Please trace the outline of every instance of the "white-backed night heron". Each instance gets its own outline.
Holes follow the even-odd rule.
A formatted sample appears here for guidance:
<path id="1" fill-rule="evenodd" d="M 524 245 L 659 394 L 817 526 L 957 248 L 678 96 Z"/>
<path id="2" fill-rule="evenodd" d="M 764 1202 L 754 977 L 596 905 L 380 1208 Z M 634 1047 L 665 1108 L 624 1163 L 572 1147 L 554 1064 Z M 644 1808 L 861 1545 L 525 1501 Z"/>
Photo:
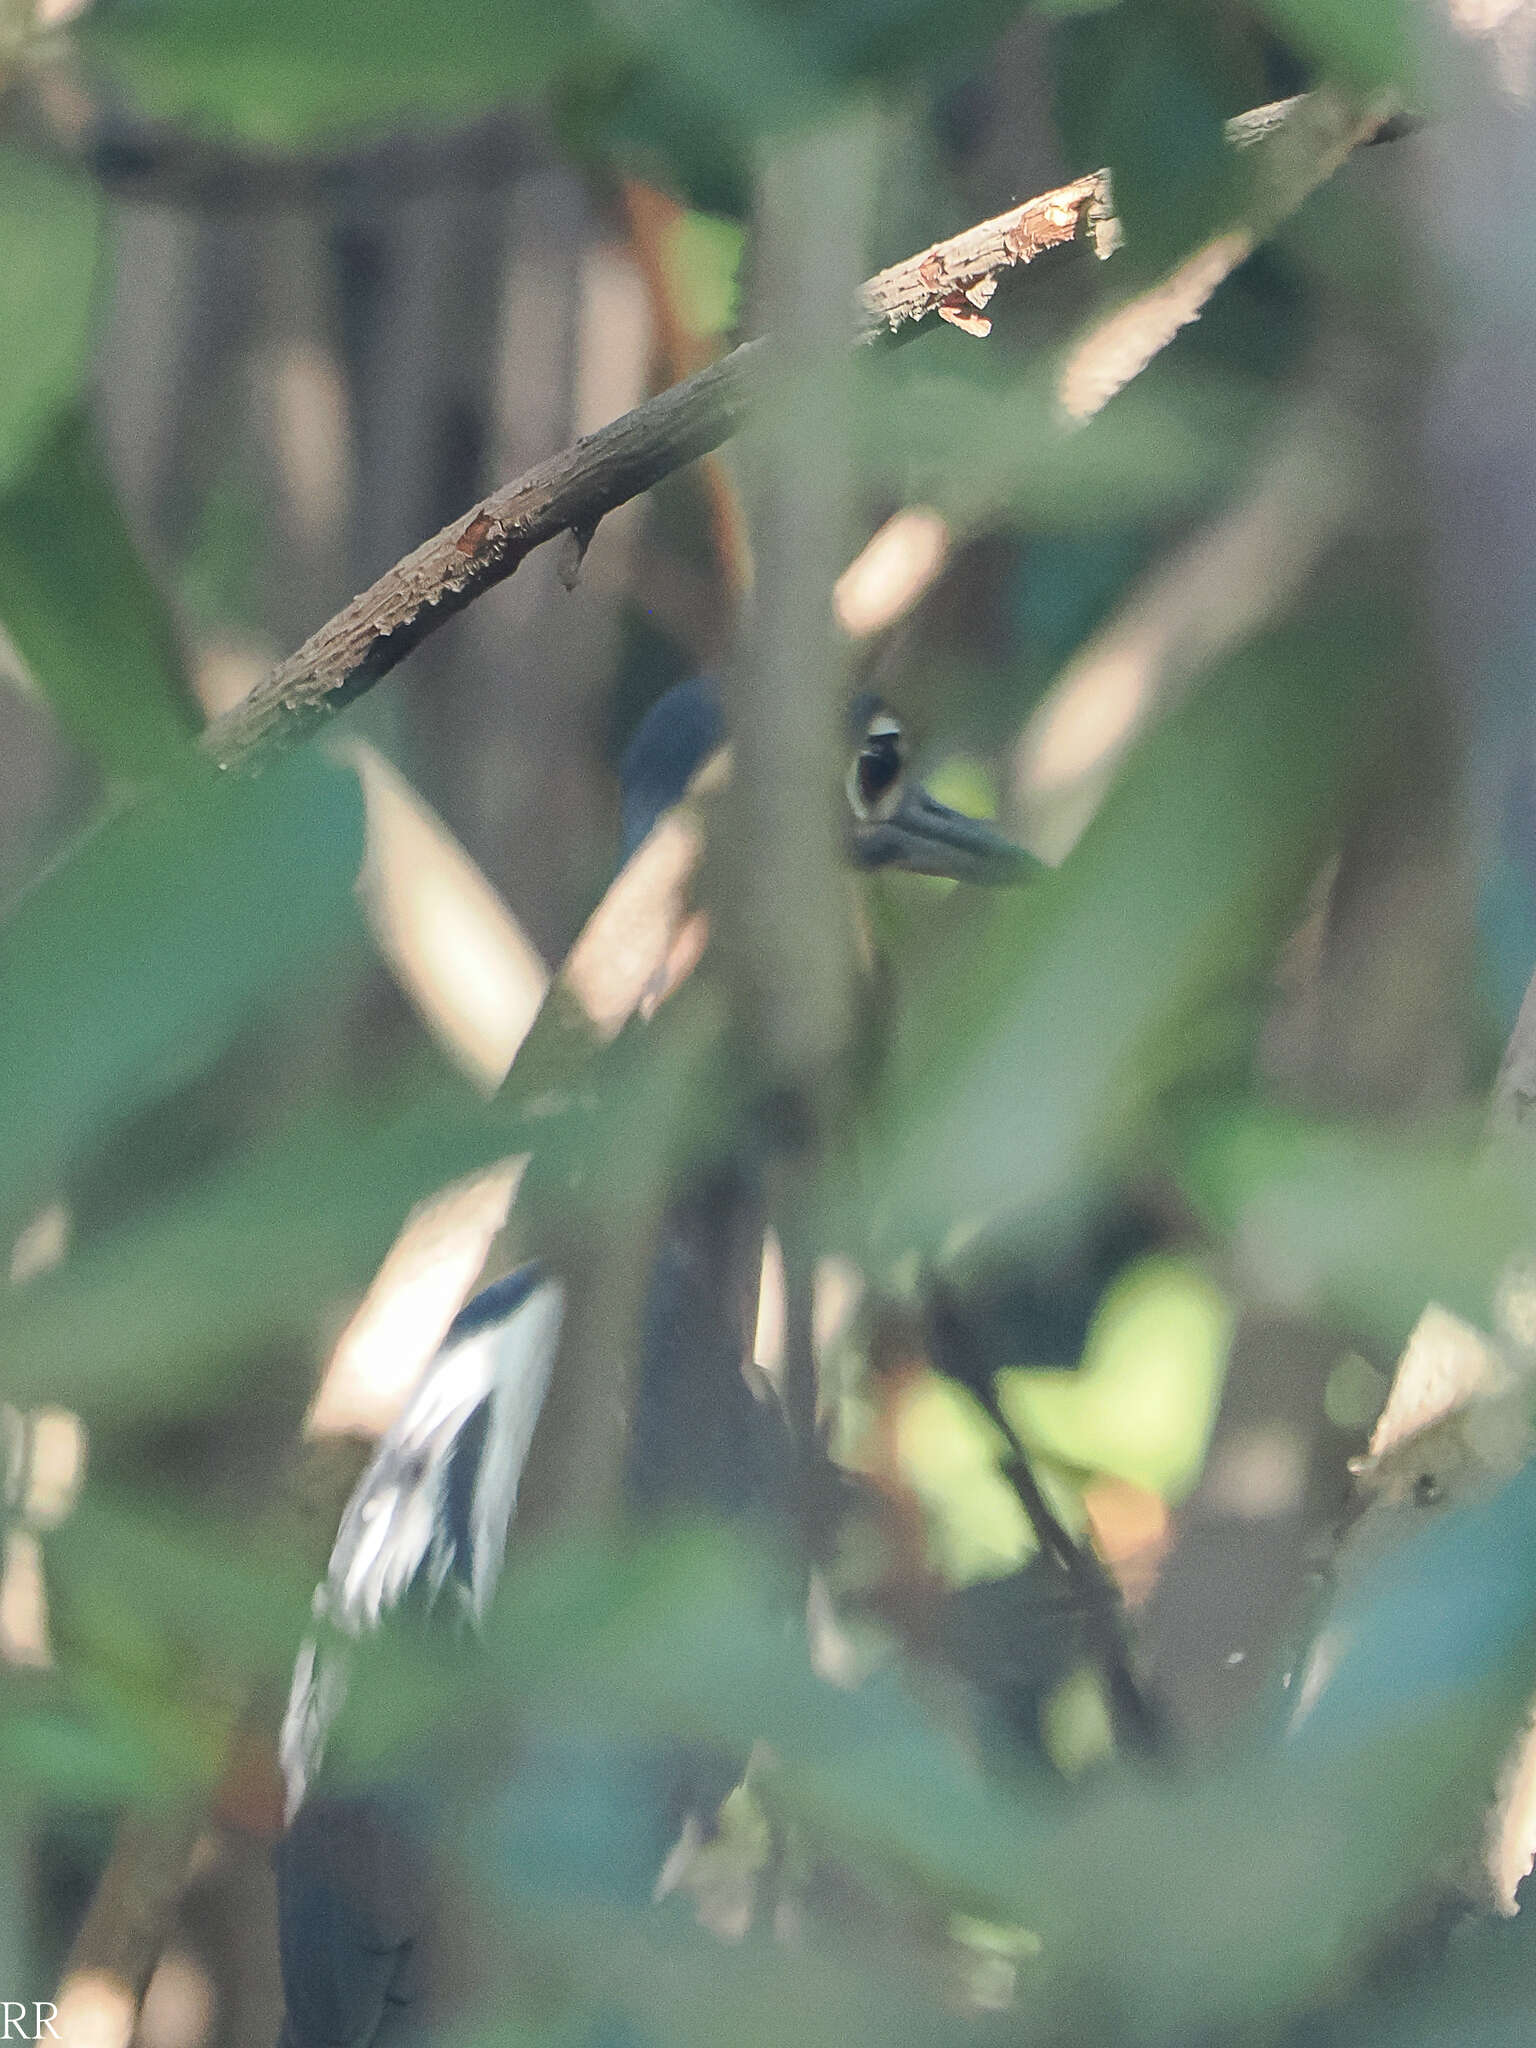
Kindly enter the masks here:
<path id="1" fill-rule="evenodd" d="M 281 1744 L 290 1825 L 277 1855 L 285 2040 L 293 2048 L 363 2048 L 413 2029 L 426 2009 L 423 1931 L 430 1885 L 400 1803 L 329 1792 L 321 1763 L 328 1733 L 346 1694 L 353 1645 L 405 1608 L 477 1625 L 497 1584 L 522 1471 L 556 1354 L 563 1303 L 560 1281 L 529 1265 L 488 1287 L 461 1311 L 346 1506 L 324 1582 L 315 1595 L 316 1628 L 298 1659 Z M 674 1205 L 661 1236 L 640 1334 L 628 1493 L 638 1509 L 677 1504 L 731 1509 L 735 1492 L 752 1493 L 763 1428 L 762 1401 L 749 1384 L 753 1319 L 740 1279 L 742 1253 L 758 1258 L 762 1226 L 743 1171 L 726 1164 Z M 851 863 L 986 883 L 1022 880 L 1034 863 L 989 825 L 944 807 L 907 773 L 903 729 L 878 700 L 861 696 L 851 709 L 845 846 Z M 642 720 L 622 760 L 622 854 L 627 860 L 724 737 L 717 700 L 705 682 L 674 687 Z"/>

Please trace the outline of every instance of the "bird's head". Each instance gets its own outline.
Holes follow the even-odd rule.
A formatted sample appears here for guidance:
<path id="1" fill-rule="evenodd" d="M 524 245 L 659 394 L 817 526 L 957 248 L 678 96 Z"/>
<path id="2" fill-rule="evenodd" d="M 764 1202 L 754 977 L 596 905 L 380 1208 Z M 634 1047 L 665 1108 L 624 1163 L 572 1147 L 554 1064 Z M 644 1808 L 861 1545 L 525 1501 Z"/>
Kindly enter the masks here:
<path id="1" fill-rule="evenodd" d="M 1039 863 L 989 823 L 942 805 L 907 768 L 907 741 L 901 723 L 875 695 L 864 692 L 850 706 L 848 733 L 851 756 L 844 781 L 849 814 L 845 839 L 852 864 L 864 869 L 897 868 L 920 874 L 986 884 L 1012 884 L 1026 879 Z"/>
<path id="2" fill-rule="evenodd" d="M 1040 864 L 987 821 L 970 817 L 938 802 L 908 768 L 906 736 L 898 719 L 874 694 L 862 693 L 851 704 L 846 727 L 849 752 L 842 781 L 846 799 L 845 843 L 851 864 L 862 869 L 894 869 L 987 885 L 1025 881 Z M 623 853 L 627 860 L 663 811 L 681 799 L 696 771 L 727 739 L 715 687 L 706 679 L 694 678 L 666 692 L 640 722 L 621 762 Z"/>

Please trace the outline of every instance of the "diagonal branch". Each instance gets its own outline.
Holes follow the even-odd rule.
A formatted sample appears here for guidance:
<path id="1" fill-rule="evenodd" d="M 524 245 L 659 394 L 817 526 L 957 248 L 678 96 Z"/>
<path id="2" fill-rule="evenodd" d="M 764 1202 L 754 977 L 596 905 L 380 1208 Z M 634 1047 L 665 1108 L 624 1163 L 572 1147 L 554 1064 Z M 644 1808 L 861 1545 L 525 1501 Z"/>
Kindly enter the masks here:
<path id="1" fill-rule="evenodd" d="M 204 746 L 225 767 L 266 748 L 301 738 L 319 721 L 371 687 L 441 623 L 511 574 L 531 550 L 567 531 L 588 537 L 605 515 L 729 438 L 742 425 L 763 381 L 768 342 L 756 339 L 578 442 L 487 497 L 401 561 L 323 626 L 236 706 L 209 726 Z M 985 307 L 999 272 L 1027 265 L 1049 251 L 1107 253 L 1114 240 L 1108 172 L 1096 172 L 1028 201 L 881 272 L 860 290 L 852 330 L 865 343 L 938 315 L 969 332 L 986 333 Z M 1234 147 L 1266 141 L 1313 101 L 1308 95 L 1251 111 L 1227 123 Z M 1376 135 L 1400 132 L 1388 123 Z"/>
<path id="2" fill-rule="evenodd" d="M 533 549 L 569 530 L 589 536 L 604 516 L 731 436 L 743 422 L 757 384 L 764 342 L 753 341 L 599 430 L 489 496 L 407 556 L 318 630 L 231 710 L 210 724 L 203 744 L 223 766 L 232 765 L 254 751 L 303 737 L 317 721 L 369 689 L 439 625 L 513 572 Z"/>

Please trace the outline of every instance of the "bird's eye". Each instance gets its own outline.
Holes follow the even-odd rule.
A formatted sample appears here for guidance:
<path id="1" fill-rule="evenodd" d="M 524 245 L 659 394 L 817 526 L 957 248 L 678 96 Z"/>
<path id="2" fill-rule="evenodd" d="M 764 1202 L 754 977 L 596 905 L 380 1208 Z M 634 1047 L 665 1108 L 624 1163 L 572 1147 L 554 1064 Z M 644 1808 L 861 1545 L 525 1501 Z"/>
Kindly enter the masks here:
<path id="1" fill-rule="evenodd" d="M 847 783 L 848 797 L 855 816 L 863 822 L 880 821 L 891 816 L 900 801 L 904 759 L 903 738 L 900 728 L 893 719 L 883 716 L 872 721 L 850 768 Z"/>

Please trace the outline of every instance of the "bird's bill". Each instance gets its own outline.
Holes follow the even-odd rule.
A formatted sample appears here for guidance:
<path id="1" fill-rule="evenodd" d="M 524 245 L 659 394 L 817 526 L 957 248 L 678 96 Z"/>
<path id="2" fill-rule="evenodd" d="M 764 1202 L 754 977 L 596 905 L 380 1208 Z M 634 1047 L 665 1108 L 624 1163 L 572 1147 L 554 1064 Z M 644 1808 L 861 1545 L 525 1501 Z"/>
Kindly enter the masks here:
<path id="1" fill-rule="evenodd" d="M 859 866 L 869 868 L 893 867 L 920 874 L 989 885 L 1009 885 L 1023 882 L 1039 872 L 1042 863 L 986 821 L 965 815 L 938 802 L 920 784 L 909 784 L 891 817 L 858 825 L 852 831 L 852 856 Z"/>

